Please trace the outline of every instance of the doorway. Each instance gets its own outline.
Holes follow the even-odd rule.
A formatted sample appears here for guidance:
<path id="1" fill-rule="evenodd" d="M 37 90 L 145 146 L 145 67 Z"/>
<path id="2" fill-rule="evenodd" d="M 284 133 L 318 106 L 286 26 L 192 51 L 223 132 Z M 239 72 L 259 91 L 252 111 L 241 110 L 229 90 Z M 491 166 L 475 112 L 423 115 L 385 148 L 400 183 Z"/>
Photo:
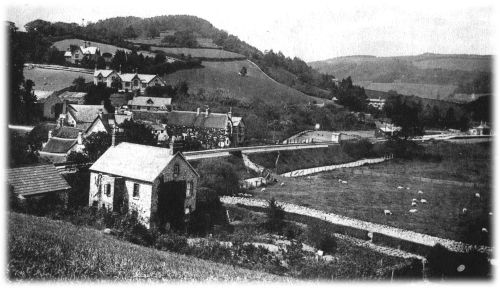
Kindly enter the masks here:
<path id="1" fill-rule="evenodd" d="M 186 194 L 186 181 L 170 181 L 160 184 L 158 192 L 158 201 L 157 212 L 160 230 L 164 230 L 166 226 L 170 225 L 171 228 L 175 230 L 184 230 L 184 206 Z"/>

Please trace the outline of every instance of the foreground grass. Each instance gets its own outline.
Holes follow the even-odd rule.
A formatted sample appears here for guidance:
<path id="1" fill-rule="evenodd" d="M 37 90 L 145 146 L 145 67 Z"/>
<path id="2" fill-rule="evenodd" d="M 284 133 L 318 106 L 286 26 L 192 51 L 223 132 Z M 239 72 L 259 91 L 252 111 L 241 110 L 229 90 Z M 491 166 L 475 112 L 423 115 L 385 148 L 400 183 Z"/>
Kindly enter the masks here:
<path id="1" fill-rule="evenodd" d="M 117 240 L 111 236 L 103 234 L 95 230 L 76 226 L 64 222 L 15 213 L 9 213 L 9 250 L 8 273 L 10 279 L 15 280 L 27 279 L 34 280 L 142 280 L 194 280 L 198 281 L 205 280 L 239 281 L 246 280 L 281 280 L 286 279 L 269 274 L 235 267 L 168 252 L 163 252 Z"/>

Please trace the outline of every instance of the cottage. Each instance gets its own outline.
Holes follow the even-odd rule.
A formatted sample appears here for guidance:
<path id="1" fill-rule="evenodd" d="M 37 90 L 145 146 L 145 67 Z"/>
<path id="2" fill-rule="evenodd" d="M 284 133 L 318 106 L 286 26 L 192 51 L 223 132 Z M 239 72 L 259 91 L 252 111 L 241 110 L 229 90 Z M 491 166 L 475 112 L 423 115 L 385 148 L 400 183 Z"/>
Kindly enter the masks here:
<path id="1" fill-rule="evenodd" d="M 477 126 L 470 129 L 469 130 L 469 134 L 478 136 L 479 135 L 490 135 L 491 133 L 491 129 L 489 125 L 485 122 L 481 122 L 480 125 Z"/>
<path id="2" fill-rule="evenodd" d="M 128 102 L 128 105 L 131 110 L 154 110 L 152 111 L 161 110 L 171 110 L 171 106 L 172 98 L 150 97 L 141 96 L 137 96 Z"/>
<path id="3" fill-rule="evenodd" d="M 56 91 L 48 91 L 34 90 L 33 93 L 36 96 L 38 108 L 41 112 L 43 117 L 47 119 L 55 119 L 61 111 L 57 111 L 57 106 L 62 104 L 61 99 L 57 95 Z"/>
<path id="4" fill-rule="evenodd" d="M 64 55 L 66 62 L 74 64 L 79 64 L 85 57 L 89 60 L 96 61 L 100 55 L 100 50 L 99 48 L 94 46 L 90 46 L 91 42 L 84 41 L 84 46 L 80 46 L 72 45 L 68 48 Z"/>
<path id="5" fill-rule="evenodd" d="M 140 91 L 142 94 L 146 89 L 147 87 L 160 86 L 166 86 L 165 82 L 162 78 L 157 75 L 149 74 L 127 73 L 120 73 L 119 75 L 122 82 L 122 88 L 125 92 L 134 91 Z"/>
<path id="6" fill-rule="evenodd" d="M 49 165 L 41 165 L 29 166 L 7 169 L 8 183 L 11 190 L 19 199 L 36 198 L 48 195 L 55 196 L 62 200 L 64 204 L 67 204 L 68 193 L 71 188 L 63 177 L 59 173 L 52 164 Z"/>
<path id="7" fill-rule="evenodd" d="M 39 152 L 40 158 L 46 159 L 53 163 L 62 163 L 67 161 L 67 156 L 73 151 L 78 152 L 82 152 L 84 148 L 83 141 L 83 134 L 82 130 L 77 128 L 71 127 L 59 127 L 59 129 L 48 131 L 48 141 L 42 144 L 42 148 Z"/>
<path id="8" fill-rule="evenodd" d="M 173 149 L 169 149 L 123 142 L 115 146 L 113 145 L 90 167 L 90 179 L 89 204 L 113 211 L 136 211 L 139 219 L 147 228 L 158 227 L 162 228 L 166 225 L 180 226 L 183 218 L 187 217 L 195 210 L 196 196 L 199 175 L 180 152 L 173 153 Z"/>
<path id="9" fill-rule="evenodd" d="M 112 87 L 113 82 L 116 81 L 120 81 L 121 83 L 121 79 L 118 73 L 113 70 L 105 69 L 107 70 L 99 70 L 95 69 L 93 76 L 93 79 L 94 85 L 98 85 L 99 83 L 103 83 L 108 87 Z"/>
<path id="10" fill-rule="evenodd" d="M 64 124 L 82 129 L 82 130 L 86 130 L 91 124 L 99 114 L 103 114 L 107 113 L 107 112 L 103 105 L 84 105 L 68 104 L 66 114 L 60 116 L 63 120 Z"/>

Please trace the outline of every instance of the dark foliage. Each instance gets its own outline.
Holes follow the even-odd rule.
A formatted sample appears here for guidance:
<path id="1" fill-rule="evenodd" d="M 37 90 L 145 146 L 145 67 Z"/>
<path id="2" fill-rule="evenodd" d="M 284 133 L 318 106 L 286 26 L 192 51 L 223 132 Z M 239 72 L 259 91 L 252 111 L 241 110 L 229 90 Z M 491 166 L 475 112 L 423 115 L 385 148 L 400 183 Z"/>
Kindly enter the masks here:
<path id="1" fill-rule="evenodd" d="M 284 223 L 285 212 L 284 212 L 283 208 L 279 206 L 274 198 L 272 198 L 269 202 L 269 206 L 267 211 L 266 209 L 267 219 L 267 220 L 265 224 L 266 229 L 267 229 L 272 232 L 277 232 L 282 230 Z"/>
<path id="2" fill-rule="evenodd" d="M 154 136 L 151 131 L 151 128 L 141 123 L 136 122 L 132 120 L 125 120 L 121 125 L 124 131 L 123 136 L 124 141 L 127 142 L 145 145 L 155 146 L 156 142 Z"/>
<path id="3" fill-rule="evenodd" d="M 313 244 L 316 248 L 325 252 L 325 253 L 332 254 L 336 252 L 337 248 L 337 242 L 335 237 L 331 233 L 329 229 L 326 225 L 322 225 L 319 223 L 311 226 L 308 231 L 307 238 L 309 242 Z"/>
<path id="4" fill-rule="evenodd" d="M 87 156 L 90 161 L 96 161 L 111 145 L 111 134 L 104 132 L 95 132 L 88 136 L 84 139 L 83 144 L 85 146 L 84 150 Z"/>
<path id="5" fill-rule="evenodd" d="M 38 163 L 39 161 L 39 155 L 37 151 L 37 147 L 34 145 L 29 143 L 26 137 L 20 136 L 15 132 L 10 132 L 8 137 L 9 161 L 9 166 L 11 168 L 29 164 Z"/>
<path id="6" fill-rule="evenodd" d="M 201 177 L 200 180 L 200 186 L 211 189 L 217 192 L 218 195 L 233 195 L 239 192 L 239 175 L 236 173 L 234 165 L 223 160 L 211 160 L 202 163 L 198 168 L 198 171 Z"/>
<path id="7" fill-rule="evenodd" d="M 477 279 L 481 278 L 483 279 L 491 277 L 491 266 L 485 255 L 477 252 L 461 253 L 455 253 L 450 251 L 441 245 L 440 244 L 436 244 L 427 256 L 429 272 L 431 278 L 442 279 Z"/>
<path id="8" fill-rule="evenodd" d="M 341 142 L 341 146 L 342 150 L 343 151 L 348 155 L 355 159 L 358 159 L 370 157 L 374 155 L 373 148 L 373 144 L 367 139 L 361 139 L 363 140 L 355 141 L 345 141 Z"/>

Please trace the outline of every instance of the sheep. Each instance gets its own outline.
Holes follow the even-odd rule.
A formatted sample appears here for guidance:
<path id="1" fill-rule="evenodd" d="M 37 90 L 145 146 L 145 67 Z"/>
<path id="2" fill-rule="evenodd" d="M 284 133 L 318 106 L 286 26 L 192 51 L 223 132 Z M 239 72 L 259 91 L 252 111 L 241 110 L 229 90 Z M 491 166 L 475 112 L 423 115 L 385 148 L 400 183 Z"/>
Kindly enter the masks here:
<path id="1" fill-rule="evenodd" d="M 409 210 L 410 213 L 414 213 L 417 212 L 417 209 L 413 209 Z"/>
<path id="2" fill-rule="evenodd" d="M 403 189 L 403 187 L 402 186 L 398 186 L 397 189 Z"/>
<path id="3" fill-rule="evenodd" d="M 427 203 L 427 200 L 425 199 L 421 199 L 420 202 L 423 203 Z"/>
<path id="4" fill-rule="evenodd" d="M 485 233 L 488 233 L 488 230 L 487 229 L 483 227 L 481 231 Z"/>
<path id="5" fill-rule="evenodd" d="M 264 192 L 266 189 L 267 188 L 263 188 L 262 187 L 261 192 Z"/>
<path id="6" fill-rule="evenodd" d="M 467 208 L 463 208 L 462 211 L 464 215 L 467 211 Z"/>
<path id="7" fill-rule="evenodd" d="M 480 194 L 479 193 L 475 193 L 475 197 L 478 198 L 480 198 Z"/>
<path id="8" fill-rule="evenodd" d="M 418 194 L 423 194 L 423 191 L 420 190 L 419 189 Z"/>
<path id="9" fill-rule="evenodd" d="M 412 202 L 417 202 L 417 200 L 418 199 L 414 198 L 413 197 Z"/>
<path id="10" fill-rule="evenodd" d="M 284 186 L 286 184 L 283 182 L 281 182 L 280 186 Z"/>
<path id="11" fill-rule="evenodd" d="M 343 180 L 342 179 L 338 179 L 338 181 L 340 184 Z"/>
<path id="12" fill-rule="evenodd" d="M 406 187 L 407 190 L 410 190 L 410 187 Z"/>
<path id="13" fill-rule="evenodd" d="M 412 206 L 417 206 L 417 203 L 416 202 L 412 202 L 411 205 Z"/>
<path id="14" fill-rule="evenodd" d="M 342 181 L 342 184 L 347 184 L 349 182 L 346 181 Z"/>
<path id="15" fill-rule="evenodd" d="M 392 215 L 392 212 L 391 211 L 386 209 L 385 211 L 384 209 L 384 214 L 387 215 Z"/>

